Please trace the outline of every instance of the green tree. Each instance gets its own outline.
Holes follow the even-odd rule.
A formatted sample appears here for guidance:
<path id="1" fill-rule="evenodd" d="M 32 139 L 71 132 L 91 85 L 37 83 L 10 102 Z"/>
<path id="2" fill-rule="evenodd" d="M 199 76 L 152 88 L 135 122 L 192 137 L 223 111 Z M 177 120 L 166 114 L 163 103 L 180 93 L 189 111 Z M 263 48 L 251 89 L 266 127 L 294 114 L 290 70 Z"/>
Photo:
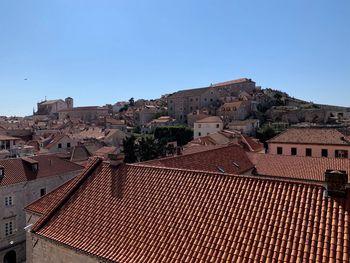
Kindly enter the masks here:
<path id="1" fill-rule="evenodd" d="M 129 104 L 130 106 L 134 106 L 135 104 L 134 98 L 132 96 L 129 100 Z"/>
<path id="2" fill-rule="evenodd" d="M 278 134 L 276 130 L 272 127 L 268 125 L 264 125 L 263 127 L 259 129 L 257 133 L 257 137 L 260 141 L 264 143 L 265 148 L 267 148 L 267 144 L 266 142 L 277 135 Z"/>
<path id="3" fill-rule="evenodd" d="M 186 126 L 165 126 L 163 127 L 158 127 L 156 128 L 154 133 L 154 137 L 159 140 L 162 139 L 166 139 L 167 142 L 176 141 L 178 146 L 182 146 L 186 144 L 193 139 L 193 130 Z"/>
<path id="4" fill-rule="evenodd" d="M 124 162 L 127 163 L 133 163 L 137 161 L 137 147 L 135 141 L 136 143 L 136 137 L 132 135 L 132 136 L 123 139 L 123 147 L 125 156 L 124 158 Z"/>
<path id="5" fill-rule="evenodd" d="M 158 149 L 157 144 L 154 139 L 155 138 L 149 137 L 142 137 L 138 142 L 139 157 L 140 161 L 146 161 L 150 160 L 155 159 L 158 157 Z"/>

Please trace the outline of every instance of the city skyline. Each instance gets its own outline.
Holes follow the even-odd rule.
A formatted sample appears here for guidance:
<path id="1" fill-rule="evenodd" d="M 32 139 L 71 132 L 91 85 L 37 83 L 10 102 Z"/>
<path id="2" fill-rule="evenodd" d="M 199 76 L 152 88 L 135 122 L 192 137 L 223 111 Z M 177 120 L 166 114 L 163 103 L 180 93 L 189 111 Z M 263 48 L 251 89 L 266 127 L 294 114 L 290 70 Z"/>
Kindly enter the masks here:
<path id="1" fill-rule="evenodd" d="M 149 99 L 184 89 L 208 86 L 212 83 L 245 77 L 250 78 L 259 86 L 281 90 L 295 97 L 317 103 L 350 106 L 348 92 L 350 65 L 350 55 L 347 48 L 350 44 L 350 28 L 345 26 L 350 22 L 347 12 L 350 8 L 350 3 L 344 0 L 333 3 L 326 1 L 272 1 L 262 3 L 258 1 L 221 1 L 214 4 L 208 1 L 178 1 L 174 3 L 164 3 L 160 1 L 137 1 L 130 3 L 115 1 L 92 1 L 88 3 L 81 1 L 62 1 L 0 2 L 0 27 L 2 31 L 2 40 L 0 44 L 0 84 L 3 100 L 0 106 L 0 115 L 30 115 L 37 102 L 45 98 L 50 99 L 73 97 L 76 106 L 103 105 L 132 97 Z"/>

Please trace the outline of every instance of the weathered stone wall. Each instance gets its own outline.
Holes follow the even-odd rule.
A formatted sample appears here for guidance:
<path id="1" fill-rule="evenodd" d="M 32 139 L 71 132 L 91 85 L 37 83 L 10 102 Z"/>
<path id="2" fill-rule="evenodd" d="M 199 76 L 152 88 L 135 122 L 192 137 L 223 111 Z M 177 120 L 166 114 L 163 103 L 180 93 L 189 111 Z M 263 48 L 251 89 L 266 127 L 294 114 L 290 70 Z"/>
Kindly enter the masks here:
<path id="1" fill-rule="evenodd" d="M 48 240 L 40 237 L 36 235 L 33 235 L 28 242 L 31 242 L 32 249 L 32 253 L 30 257 L 28 257 L 27 262 L 30 263 L 79 263 L 83 262 L 85 263 L 89 263 L 106 262 L 101 260 L 100 260 L 89 255 L 84 253 L 79 252 L 63 245 Z"/>

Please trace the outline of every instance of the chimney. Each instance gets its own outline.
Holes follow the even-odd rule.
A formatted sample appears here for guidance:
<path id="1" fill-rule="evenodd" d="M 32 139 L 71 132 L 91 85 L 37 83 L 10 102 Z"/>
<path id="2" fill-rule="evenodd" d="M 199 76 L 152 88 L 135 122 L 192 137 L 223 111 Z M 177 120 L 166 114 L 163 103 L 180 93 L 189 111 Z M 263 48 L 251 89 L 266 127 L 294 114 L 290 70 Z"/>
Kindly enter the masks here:
<path id="1" fill-rule="evenodd" d="M 339 170 L 335 170 L 327 169 L 325 173 L 325 178 L 327 195 L 331 197 L 346 197 L 346 185 L 348 180 L 348 176 L 346 172 L 347 171 Z"/>
<path id="2" fill-rule="evenodd" d="M 114 167 L 118 167 L 120 165 L 124 162 L 124 154 L 119 154 L 111 153 L 113 154 L 108 154 L 108 160 L 110 164 L 110 166 Z"/>

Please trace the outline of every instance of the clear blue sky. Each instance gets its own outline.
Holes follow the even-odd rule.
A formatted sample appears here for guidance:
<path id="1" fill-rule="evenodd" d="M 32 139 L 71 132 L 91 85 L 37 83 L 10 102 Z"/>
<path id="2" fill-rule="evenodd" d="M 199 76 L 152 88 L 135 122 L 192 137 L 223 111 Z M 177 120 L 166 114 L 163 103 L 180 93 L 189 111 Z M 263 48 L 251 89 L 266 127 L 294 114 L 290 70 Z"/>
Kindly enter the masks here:
<path id="1" fill-rule="evenodd" d="M 243 77 L 252 78 L 259 85 L 283 90 L 296 97 L 316 102 L 350 106 L 350 0 L 344 0 L 214 0 L 178 0 L 174 1 L 158 0 L 109 0 L 32 0 L 28 1 L 12 0 L 0 0 L 0 88 L 1 92 L 0 115 L 29 115 L 38 100 L 59 98 L 74 97 L 76 106 L 101 105 L 131 98 L 155 98 L 161 95 L 182 89 L 205 86 L 213 83 Z"/>

